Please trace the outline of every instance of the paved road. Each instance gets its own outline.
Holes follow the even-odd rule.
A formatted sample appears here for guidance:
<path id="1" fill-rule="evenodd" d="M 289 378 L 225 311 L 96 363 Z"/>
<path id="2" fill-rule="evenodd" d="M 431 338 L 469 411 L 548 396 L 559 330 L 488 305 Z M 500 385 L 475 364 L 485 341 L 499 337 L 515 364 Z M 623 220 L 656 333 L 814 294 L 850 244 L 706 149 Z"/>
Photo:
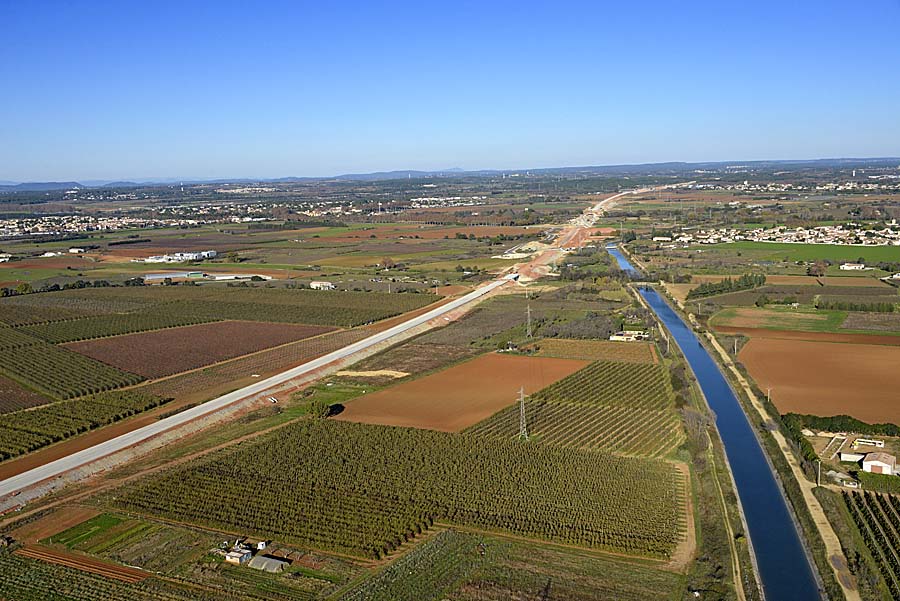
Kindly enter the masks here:
<path id="1" fill-rule="evenodd" d="M 263 392 L 273 387 L 380 343 L 480 298 L 513 279 L 515 275 L 507 275 L 451 302 L 369 337 L 314 360 L 220 397 L 128 433 L 10 478 L 0 482 L 0 499 L 132 446 L 164 432 L 210 414 L 246 398 Z"/>

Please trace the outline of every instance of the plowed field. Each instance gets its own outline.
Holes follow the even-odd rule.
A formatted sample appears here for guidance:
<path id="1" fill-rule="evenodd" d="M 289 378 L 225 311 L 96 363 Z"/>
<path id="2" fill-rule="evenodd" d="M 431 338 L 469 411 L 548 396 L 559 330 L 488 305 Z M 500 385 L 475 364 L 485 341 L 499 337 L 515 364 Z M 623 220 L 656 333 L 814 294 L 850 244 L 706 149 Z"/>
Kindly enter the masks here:
<path id="1" fill-rule="evenodd" d="M 516 401 L 519 388 L 524 386 L 526 394 L 530 394 L 586 366 L 589 362 L 579 360 L 527 357 L 490 353 L 431 375 L 394 386 L 349 402 L 337 419 L 354 422 L 411 427 L 453 432 L 475 424 Z"/>
<path id="2" fill-rule="evenodd" d="M 739 357 L 761 389 L 772 388 L 772 400 L 781 413 L 792 412 L 825 416 L 846 414 L 871 423 L 889 422 L 900 424 L 900 406 L 897 402 L 897 392 L 900 388 L 900 348 L 894 346 L 810 341 L 753 337 L 739 353 Z"/>

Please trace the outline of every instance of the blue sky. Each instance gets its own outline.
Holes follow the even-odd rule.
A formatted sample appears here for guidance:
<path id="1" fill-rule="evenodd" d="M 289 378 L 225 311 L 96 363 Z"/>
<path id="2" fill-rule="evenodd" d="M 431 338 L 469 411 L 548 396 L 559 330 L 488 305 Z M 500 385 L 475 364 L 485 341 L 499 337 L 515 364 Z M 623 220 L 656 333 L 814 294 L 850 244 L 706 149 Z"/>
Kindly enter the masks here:
<path id="1" fill-rule="evenodd" d="M 737 2 L 359 2 L 88 2 L 31 2 L 0 0 L 3 40 L 0 51 L 0 180 L 68 180 L 162 177 L 267 177 L 332 174 L 398 169 L 517 168 L 652 162 L 900 155 L 900 0 Z"/>

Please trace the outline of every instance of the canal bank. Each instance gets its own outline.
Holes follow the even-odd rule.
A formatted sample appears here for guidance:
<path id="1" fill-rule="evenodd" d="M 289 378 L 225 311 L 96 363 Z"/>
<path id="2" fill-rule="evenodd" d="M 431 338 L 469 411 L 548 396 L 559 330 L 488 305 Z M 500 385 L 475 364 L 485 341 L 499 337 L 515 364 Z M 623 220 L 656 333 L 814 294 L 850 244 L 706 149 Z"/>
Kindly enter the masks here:
<path id="1" fill-rule="evenodd" d="M 675 341 L 693 371 L 698 384 L 716 418 L 716 426 L 723 444 L 742 509 L 760 582 L 766 598 L 770 600 L 809 600 L 822 598 L 819 586 L 797 526 L 767 457 L 746 414 L 721 370 L 693 331 L 655 289 L 644 287 L 639 289 L 640 295 Z M 634 277 L 640 275 L 618 248 L 606 247 L 622 269 Z"/>

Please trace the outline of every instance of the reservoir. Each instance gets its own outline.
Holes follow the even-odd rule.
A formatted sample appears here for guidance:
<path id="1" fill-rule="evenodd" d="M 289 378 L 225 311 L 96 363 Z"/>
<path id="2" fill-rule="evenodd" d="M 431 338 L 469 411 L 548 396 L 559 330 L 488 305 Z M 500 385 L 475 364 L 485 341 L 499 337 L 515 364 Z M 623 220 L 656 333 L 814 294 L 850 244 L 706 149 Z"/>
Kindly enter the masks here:
<path id="1" fill-rule="evenodd" d="M 654 289 L 645 286 L 638 291 L 659 319 L 666 327 L 688 361 L 708 402 L 716 417 L 716 422 L 736 484 L 756 558 L 766 599 L 770 601 L 783 600 L 805 601 L 821 598 L 811 567 L 784 497 L 747 417 L 720 369 L 692 330 Z M 639 274 L 618 249 L 607 247 L 622 269 L 632 275 Z"/>

